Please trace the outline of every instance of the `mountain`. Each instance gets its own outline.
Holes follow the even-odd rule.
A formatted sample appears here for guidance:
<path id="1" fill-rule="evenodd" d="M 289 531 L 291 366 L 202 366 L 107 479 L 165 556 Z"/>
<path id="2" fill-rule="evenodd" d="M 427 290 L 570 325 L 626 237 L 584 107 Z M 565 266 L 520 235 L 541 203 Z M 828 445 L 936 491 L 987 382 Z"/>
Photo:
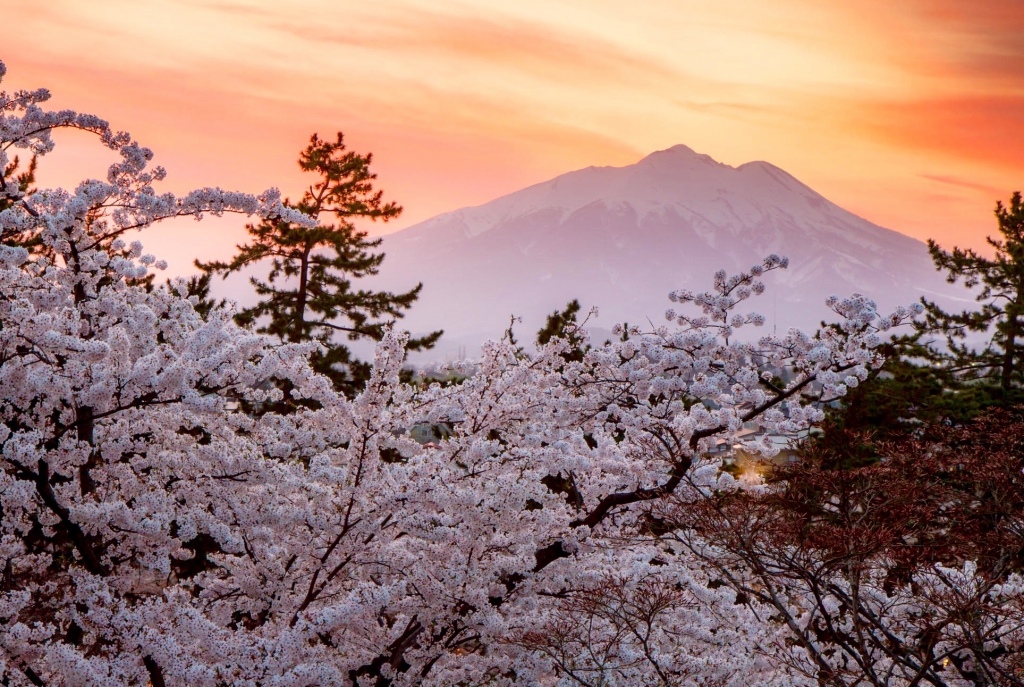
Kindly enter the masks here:
<path id="1" fill-rule="evenodd" d="M 437 357 L 465 347 L 471 356 L 482 340 L 501 335 L 513 314 L 524 318 L 516 328 L 520 339 L 529 342 L 547 314 L 576 297 L 587 308 L 598 305 L 601 315 L 591 323 L 607 331 L 617 322 L 662 324 L 669 291 L 681 288 L 708 290 L 715 270 L 742 271 L 773 252 L 790 258 L 790 269 L 766 275 L 766 292 L 747 308 L 767 316 L 766 329 L 813 328 L 830 315 L 822 302 L 830 295 L 859 292 L 874 298 L 883 309 L 916 301 L 922 294 L 945 303 L 966 302 L 964 288 L 948 285 L 934 269 L 923 242 L 873 224 L 837 206 L 778 167 L 761 161 L 731 167 L 680 144 L 624 167 L 593 167 L 571 172 L 481 205 L 446 213 L 386 237 L 382 247 L 387 256 L 377 285 L 400 289 L 422 280 L 424 291 L 403 325 L 415 332 L 441 327 L 447 331 Z"/>

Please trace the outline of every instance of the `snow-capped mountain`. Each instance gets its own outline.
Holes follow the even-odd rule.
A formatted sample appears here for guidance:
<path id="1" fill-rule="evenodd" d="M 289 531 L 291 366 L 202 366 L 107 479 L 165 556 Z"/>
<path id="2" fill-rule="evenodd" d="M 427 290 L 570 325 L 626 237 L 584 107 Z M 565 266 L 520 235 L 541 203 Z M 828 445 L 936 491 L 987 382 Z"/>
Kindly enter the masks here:
<path id="1" fill-rule="evenodd" d="M 814 328 L 830 315 L 822 303 L 829 295 L 859 292 L 874 298 L 882 309 L 915 301 L 923 295 L 948 303 L 955 299 L 966 301 L 962 287 L 948 285 L 934 269 L 923 242 L 875 225 L 838 207 L 778 167 L 762 161 L 732 167 L 678 144 L 625 167 L 593 167 L 571 172 L 476 207 L 446 213 L 386 237 L 382 246 L 387 256 L 378 285 L 399 289 L 423 281 L 423 295 L 402 325 L 415 332 L 444 327 L 443 355 L 463 346 L 471 350 L 486 338 L 500 336 L 513 314 L 524 318 L 517 331 L 528 342 L 547 314 L 575 297 L 587 308 L 598 305 L 601 317 L 591 323 L 604 330 L 619 322 L 662 324 L 669 291 L 680 288 L 707 290 L 716 269 L 744 270 L 771 253 L 788 256 L 790 269 L 766 275 L 766 294 L 751 301 L 749 309 L 767 316 L 767 329 Z"/>

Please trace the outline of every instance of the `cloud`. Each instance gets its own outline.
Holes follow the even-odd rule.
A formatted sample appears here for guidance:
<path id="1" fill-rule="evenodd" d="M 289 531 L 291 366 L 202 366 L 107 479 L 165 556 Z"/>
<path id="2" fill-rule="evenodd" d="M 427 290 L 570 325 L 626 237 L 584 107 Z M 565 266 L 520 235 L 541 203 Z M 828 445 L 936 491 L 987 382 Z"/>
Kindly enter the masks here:
<path id="1" fill-rule="evenodd" d="M 996 87 L 1019 91 L 1024 83 L 1024 14 L 1020 0 L 907 0 L 895 5 L 889 0 L 860 0 L 854 5 L 858 11 L 875 16 L 876 32 L 888 36 L 918 70 L 930 76 L 967 79 L 965 86 L 975 88 Z M 897 16 L 901 21 L 886 21 Z"/>
<path id="2" fill-rule="evenodd" d="M 1006 170 L 1023 170 L 1024 163 L 1024 98 L 1024 94 L 1018 95 L 970 95 L 916 99 L 903 102 L 869 102 L 856 107 L 863 116 L 858 126 L 864 131 L 893 145 L 930 151 L 961 160 L 995 165 Z"/>
<path id="3" fill-rule="evenodd" d="M 1000 189 L 987 184 L 973 182 L 953 176 L 932 174 L 920 174 L 922 178 L 942 184 L 979 191 L 996 196 L 1004 194 L 1005 189 Z"/>
<path id="4" fill-rule="evenodd" d="M 777 108 L 752 103 L 736 102 L 701 102 L 690 100 L 676 100 L 675 104 L 684 109 L 703 114 L 713 114 L 727 117 L 746 118 L 772 113 L 777 114 Z"/>
<path id="5" fill-rule="evenodd" d="M 354 23 L 341 29 L 319 27 L 312 31 L 308 23 L 276 19 L 273 28 L 301 40 L 376 51 L 383 61 L 409 57 L 454 65 L 458 71 L 470 73 L 485 69 L 504 69 L 530 75 L 543 80 L 575 85 L 585 82 L 613 82 L 649 86 L 655 82 L 663 83 L 682 80 L 683 75 L 664 63 L 646 55 L 636 45 L 627 47 L 608 38 L 495 13 L 490 16 L 456 14 L 405 7 L 402 13 Z"/>

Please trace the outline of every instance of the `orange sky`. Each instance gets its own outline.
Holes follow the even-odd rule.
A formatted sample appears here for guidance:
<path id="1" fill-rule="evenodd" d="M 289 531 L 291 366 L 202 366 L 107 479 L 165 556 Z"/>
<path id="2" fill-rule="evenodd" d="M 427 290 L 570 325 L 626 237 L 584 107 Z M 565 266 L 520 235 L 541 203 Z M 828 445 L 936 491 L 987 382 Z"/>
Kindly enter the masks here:
<path id="1" fill-rule="evenodd" d="M 682 143 L 731 165 L 761 158 L 780 166 L 840 205 L 872 221 L 917 237 L 977 246 L 994 230 L 993 203 L 1024 187 L 1024 11 L 1022 0 L 650 0 L 361 0 L 0 0 L 0 57 L 9 66 L 5 89 L 44 86 L 54 91 L 53 105 L 96 113 L 155 149 L 175 190 L 208 184 L 253 191 L 275 185 L 294 195 L 302 183 L 294 159 L 310 133 L 343 130 L 355 150 L 373 150 L 381 188 L 407 209 L 400 220 L 376 231 L 404 227 L 440 212 L 479 203 L 569 170 L 592 165 L 627 165 L 654 150 Z M 240 221 L 164 228 L 143 241 L 183 272 L 192 258 L 226 257 L 242 235 Z M 65 184 L 104 172 L 95 142 L 67 134 L 44 168 L 44 182 Z"/>

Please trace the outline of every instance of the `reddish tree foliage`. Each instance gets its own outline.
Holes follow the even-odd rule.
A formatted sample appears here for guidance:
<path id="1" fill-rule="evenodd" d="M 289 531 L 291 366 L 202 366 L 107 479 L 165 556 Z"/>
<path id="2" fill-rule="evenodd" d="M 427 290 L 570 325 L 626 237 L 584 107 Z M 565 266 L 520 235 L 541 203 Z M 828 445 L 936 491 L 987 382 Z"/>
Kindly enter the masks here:
<path id="1" fill-rule="evenodd" d="M 682 643 L 693 651 L 702 639 L 688 623 L 680 622 L 687 612 L 700 612 L 701 602 L 691 591 L 668 575 L 649 573 L 636 580 L 627 575 L 604 574 L 591 587 L 561 591 L 556 596 L 557 611 L 542 625 L 516 634 L 510 643 L 549 658 L 555 670 L 554 676 L 587 687 L 611 684 L 696 685 L 703 687 L 720 687 L 736 674 L 733 670 L 717 676 L 706 663 L 695 662 L 690 667 L 672 650 Z"/>
<path id="2" fill-rule="evenodd" d="M 821 684 L 1024 684 L 1019 645 L 1023 612 L 1018 574 L 1024 569 L 1024 419 L 1001 411 L 962 428 L 932 427 L 928 435 L 937 439 L 880 446 L 880 463 L 846 470 L 832 448 L 811 444 L 805 448 L 802 462 L 774 470 L 762 488 L 712 491 L 695 487 L 651 514 L 656 532 L 696 553 L 718 570 L 721 581 L 734 587 L 744 602 L 766 606 L 791 629 L 793 646 Z"/>

